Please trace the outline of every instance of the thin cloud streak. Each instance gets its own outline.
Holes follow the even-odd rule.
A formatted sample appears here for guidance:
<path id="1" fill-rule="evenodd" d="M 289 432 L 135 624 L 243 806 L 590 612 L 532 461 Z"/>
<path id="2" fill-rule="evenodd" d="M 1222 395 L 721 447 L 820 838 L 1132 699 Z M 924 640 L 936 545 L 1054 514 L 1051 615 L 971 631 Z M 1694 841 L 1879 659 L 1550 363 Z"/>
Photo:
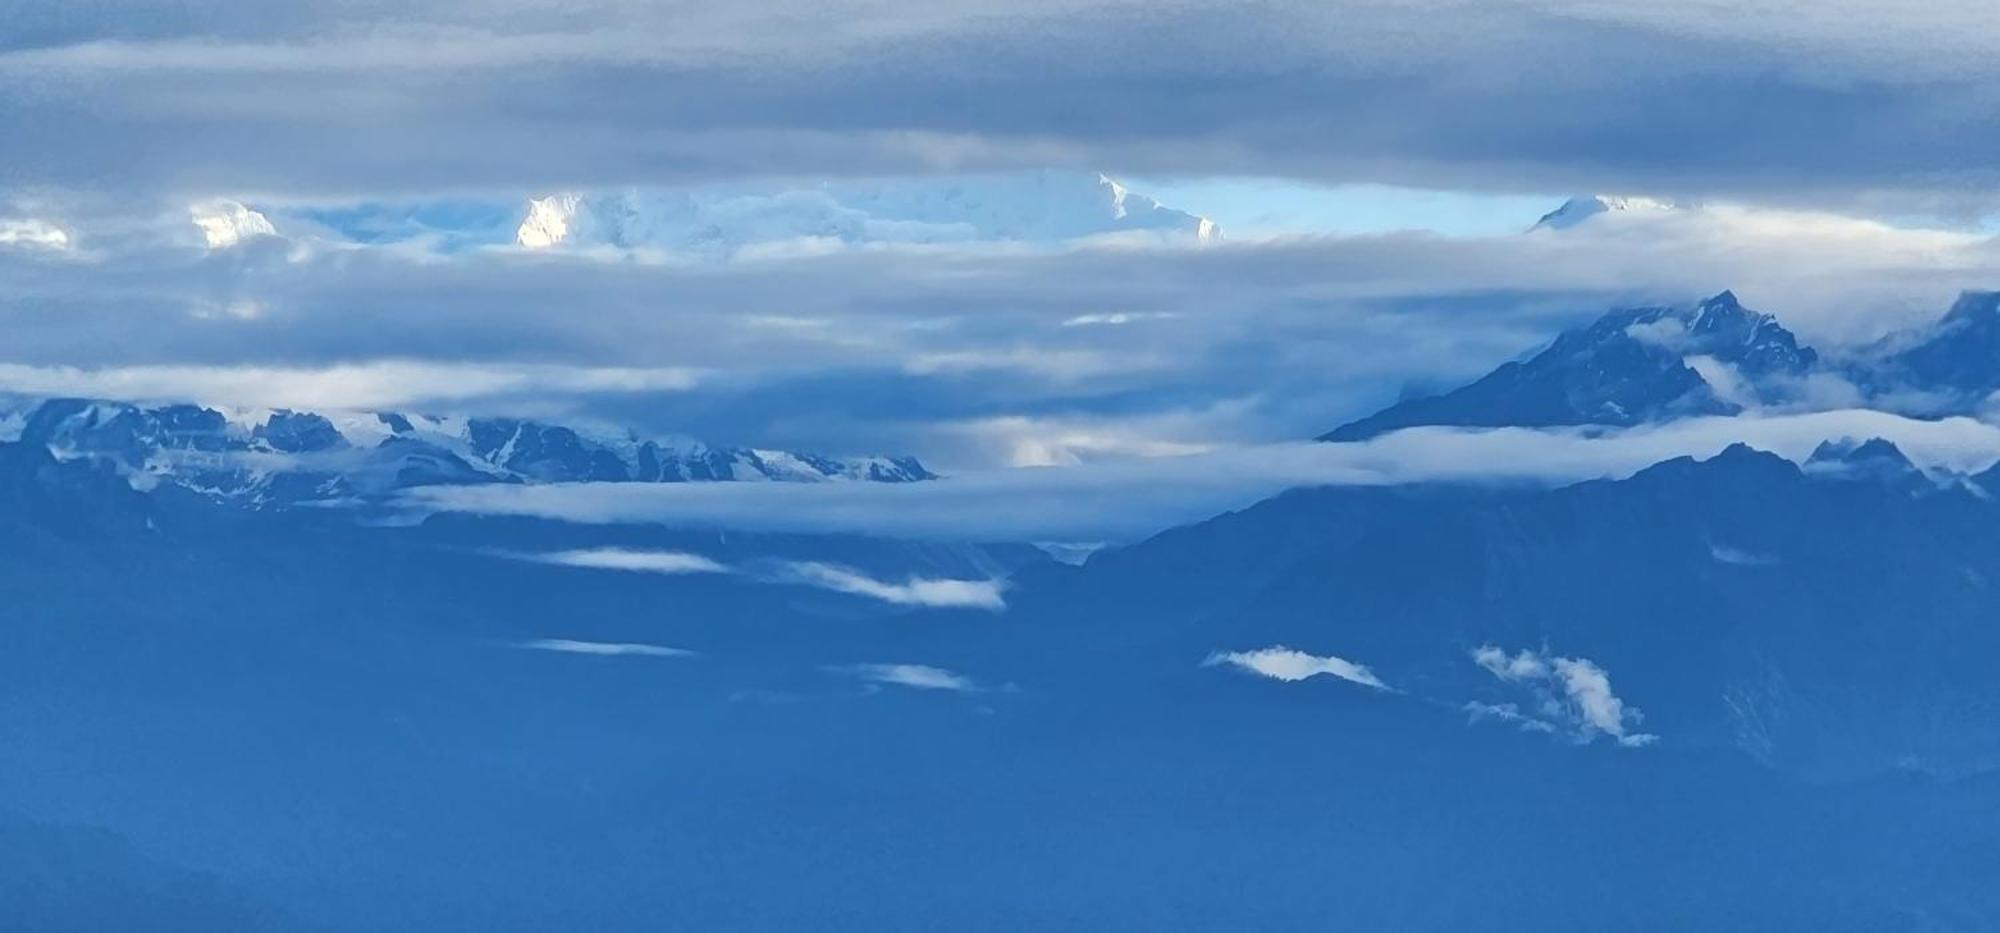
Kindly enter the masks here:
<path id="1" fill-rule="evenodd" d="M 1318 656 L 1280 645 L 1251 651 L 1233 652 L 1217 652 L 1206 659 L 1204 666 L 1228 665 L 1262 676 L 1287 682 L 1297 682 L 1324 675 L 1379 690 L 1390 690 L 1367 666 L 1333 655 Z"/>
<path id="2" fill-rule="evenodd" d="M 979 689 L 972 680 L 960 674 L 928 665 L 904 663 L 874 663 L 835 668 L 830 670 L 858 678 L 871 685 L 893 685 L 924 691 L 970 692 Z"/>
<path id="3" fill-rule="evenodd" d="M 696 652 L 672 647 L 641 643 L 620 643 L 585 641 L 569 639 L 551 638 L 519 643 L 517 647 L 534 650 L 605 657 L 631 656 L 642 657 L 676 658 L 696 656 Z"/>
<path id="4" fill-rule="evenodd" d="M 528 558 L 539 562 L 573 567 L 671 575 L 729 573 L 729 568 L 701 555 L 684 552 L 634 550 L 621 548 L 595 548 L 532 555 Z"/>
<path id="5" fill-rule="evenodd" d="M 495 556 L 560 566 L 679 577 L 691 575 L 730 575 L 761 584 L 806 586 L 904 607 L 947 609 L 977 609 L 997 612 L 1005 609 L 1005 580 L 997 579 L 967 580 L 911 576 L 901 582 L 884 581 L 849 566 L 817 561 L 762 561 L 736 568 L 692 552 L 604 547 L 529 554 L 495 552 Z"/>
<path id="6" fill-rule="evenodd" d="M 899 584 L 875 579 L 852 568 L 823 562 L 790 562 L 785 565 L 787 571 L 775 579 L 781 582 L 797 582 L 841 593 L 872 599 L 897 605 L 930 608 L 960 608 L 999 611 L 1005 608 L 1003 593 L 1006 584 L 1000 580 L 968 580 L 911 578 Z"/>

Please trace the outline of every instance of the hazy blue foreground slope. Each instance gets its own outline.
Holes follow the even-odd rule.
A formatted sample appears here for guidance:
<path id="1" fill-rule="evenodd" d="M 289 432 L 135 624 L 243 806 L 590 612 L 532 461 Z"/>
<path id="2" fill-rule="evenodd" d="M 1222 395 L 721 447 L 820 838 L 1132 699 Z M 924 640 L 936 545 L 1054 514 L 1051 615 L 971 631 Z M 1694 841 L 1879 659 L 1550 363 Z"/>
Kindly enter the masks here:
<path id="1" fill-rule="evenodd" d="M 0 884 L 22 929 L 1484 929 L 1981 929 L 2000 913 L 1989 872 L 2000 856 L 1994 729 L 1990 572 L 2000 564 L 2000 509 L 1974 484 L 1915 483 L 1890 450 L 1828 450 L 1810 471 L 1748 450 L 1564 489 L 1305 490 L 1068 567 L 1013 546 L 927 545 L 436 518 L 421 527 L 364 527 L 335 512 L 234 510 L 168 485 L 142 495 L 111 475 L 12 444 L 0 448 L 0 580 L 9 596 L 0 669 Z M 511 557 L 607 546 L 696 554 L 736 569 L 836 562 L 881 579 L 1012 577 L 1005 610 L 914 610 L 793 582 L 775 569 L 668 576 L 551 565 Z M 1591 663 L 1625 707 L 1607 723 L 1515 666 L 1481 666 L 1478 650 Z M 1282 645 L 1364 664 L 1385 690 L 1329 675 L 1288 683 L 1209 662 L 1212 654 Z M 678 647 L 695 655 L 585 655 L 520 647 L 543 638 Z M 886 663 L 956 671 L 951 685 L 877 677 Z"/>

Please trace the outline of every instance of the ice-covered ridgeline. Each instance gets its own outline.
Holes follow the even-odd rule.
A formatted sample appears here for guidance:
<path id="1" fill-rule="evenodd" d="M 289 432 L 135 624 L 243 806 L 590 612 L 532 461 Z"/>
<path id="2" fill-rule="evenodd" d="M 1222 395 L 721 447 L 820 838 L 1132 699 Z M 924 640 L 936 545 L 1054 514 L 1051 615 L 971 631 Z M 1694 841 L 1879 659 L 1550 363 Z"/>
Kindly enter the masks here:
<path id="1" fill-rule="evenodd" d="M 384 412 L 309 412 L 289 410 L 224 410 L 185 404 L 149 406 L 118 402 L 60 399 L 22 403 L 0 418 L 0 440 L 20 440 L 44 446 L 60 458 L 94 458 L 114 463 L 140 484 L 171 483 L 219 496 L 265 505 L 386 495 L 413 486 L 443 484 L 587 482 L 851 481 L 906 482 L 934 478 L 916 459 L 904 457 L 834 458 L 796 452 L 712 446 L 693 439 L 643 437 L 628 431 L 597 431 L 509 418 L 451 417 Z"/>
<path id="2" fill-rule="evenodd" d="M 1600 215 L 1630 213 L 1663 213 L 1680 209 L 1670 202 L 1645 197 L 1608 195 L 1579 195 L 1569 199 L 1556 209 L 1542 216 L 1530 230 L 1566 230 Z"/>

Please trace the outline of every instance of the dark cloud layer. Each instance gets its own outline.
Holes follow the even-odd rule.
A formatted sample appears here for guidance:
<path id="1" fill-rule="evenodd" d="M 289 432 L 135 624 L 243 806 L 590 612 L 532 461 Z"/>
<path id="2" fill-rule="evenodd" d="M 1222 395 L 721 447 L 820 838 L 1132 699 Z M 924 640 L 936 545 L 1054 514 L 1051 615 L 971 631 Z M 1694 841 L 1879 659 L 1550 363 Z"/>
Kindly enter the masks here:
<path id="1" fill-rule="evenodd" d="M 1265 174 L 1462 188 L 1612 189 L 1844 203 L 1884 196 L 1952 211 L 1987 204 L 2000 77 L 1985 51 L 2000 28 L 1980 5 L 1949 3 L 1893 10 L 1854 2 L 1765 4 L 1749 10 L 1695 3 L 1636 5 L 1567 0 L 1441 3 L 1271 3 L 1231 7 L 1127 3 L 935 4 L 369 4 L 29 4 L 17 11 L 0 67 L 0 124 L 35 129 L 0 136 L 0 158 L 11 184 L 343 196 L 670 181 L 764 173 L 888 173 L 1031 165 L 1107 167 L 1136 172 Z"/>

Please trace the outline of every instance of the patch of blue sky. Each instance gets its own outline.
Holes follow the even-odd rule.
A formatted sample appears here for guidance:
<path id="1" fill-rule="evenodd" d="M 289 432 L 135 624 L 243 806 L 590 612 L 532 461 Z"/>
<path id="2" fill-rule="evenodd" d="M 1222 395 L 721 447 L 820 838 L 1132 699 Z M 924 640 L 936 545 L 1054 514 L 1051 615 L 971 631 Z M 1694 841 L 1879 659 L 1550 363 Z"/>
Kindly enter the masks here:
<path id="1" fill-rule="evenodd" d="M 1239 239 L 1286 235 L 1375 234 L 1417 230 L 1452 236 L 1487 236 L 1521 232 L 1564 201 L 1568 194 L 1531 194 L 1433 190 L 1373 184 L 1320 185 L 1277 178 L 1210 176 L 1129 179 L 1129 187 L 1171 206 L 1199 213 L 1218 223 L 1229 237 Z"/>
<path id="2" fill-rule="evenodd" d="M 376 244 L 435 238 L 441 248 L 452 249 L 512 243 L 523 209 L 521 201 L 455 199 L 406 203 L 376 202 L 295 210 L 291 213 L 326 227 L 355 242 Z"/>

